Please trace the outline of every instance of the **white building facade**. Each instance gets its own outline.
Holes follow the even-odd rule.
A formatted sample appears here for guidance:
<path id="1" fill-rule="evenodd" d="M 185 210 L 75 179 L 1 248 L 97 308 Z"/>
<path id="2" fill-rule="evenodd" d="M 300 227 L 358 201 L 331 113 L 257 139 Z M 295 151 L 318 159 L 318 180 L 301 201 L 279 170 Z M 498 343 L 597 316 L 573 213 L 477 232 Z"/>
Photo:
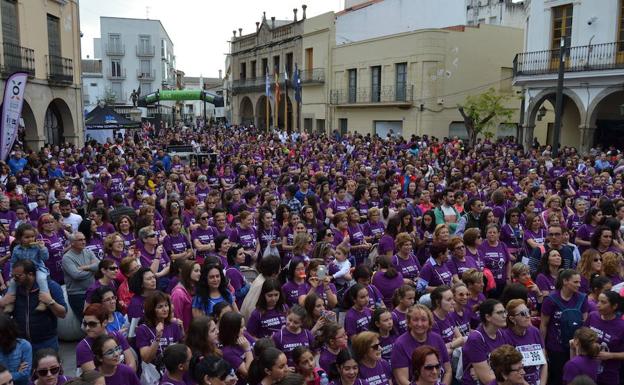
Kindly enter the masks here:
<path id="1" fill-rule="evenodd" d="M 161 89 L 172 89 L 176 88 L 174 45 L 163 25 L 159 20 L 139 19 L 111 17 L 100 17 L 100 38 L 94 39 L 94 53 L 96 58 L 102 59 L 102 69 L 106 92 L 110 92 L 116 96 L 116 102 L 120 104 L 131 104 L 131 93 L 141 87 L 141 96 Z"/>
<path id="2" fill-rule="evenodd" d="M 524 88 L 525 114 L 524 125 L 525 143 L 533 139 L 536 120 L 541 120 L 546 112 L 554 107 L 559 63 L 559 48 L 564 38 L 570 48 L 565 54 L 562 123 L 559 144 L 577 147 L 584 153 L 594 145 L 624 147 L 624 91 L 622 87 L 624 80 L 624 0 L 533 0 L 527 2 L 527 20 L 525 32 L 525 52 L 518 54 L 514 61 L 514 84 Z M 552 144 L 555 140 L 551 122 L 545 135 L 547 143 Z"/>

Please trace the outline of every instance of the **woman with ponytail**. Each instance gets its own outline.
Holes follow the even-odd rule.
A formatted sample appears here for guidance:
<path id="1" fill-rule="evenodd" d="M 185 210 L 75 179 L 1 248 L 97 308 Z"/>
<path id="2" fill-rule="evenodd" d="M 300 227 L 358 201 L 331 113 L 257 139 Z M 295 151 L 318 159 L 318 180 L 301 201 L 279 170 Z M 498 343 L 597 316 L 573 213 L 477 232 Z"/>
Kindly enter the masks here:
<path id="1" fill-rule="evenodd" d="M 248 381 L 250 385 L 272 385 L 284 379 L 289 370 L 286 355 L 281 351 L 274 347 L 268 347 L 261 351 L 253 360 L 249 369 Z M 205 385 L 203 384 L 198 382 L 198 385 Z"/>
<path id="2" fill-rule="evenodd" d="M 574 357 L 569 360 L 564 366 L 563 371 L 563 384 L 567 385 L 576 377 L 582 375 L 586 375 L 596 382 L 598 376 L 598 372 L 600 368 L 600 362 L 597 357 L 601 350 L 596 332 L 587 327 L 580 327 L 574 334 L 574 338 L 571 344 L 571 352 Z"/>
<path id="3" fill-rule="evenodd" d="M 237 379 L 234 370 L 224 359 L 213 356 L 206 356 L 194 355 L 190 361 L 189 370 L 190 375 L 197 385 L 232 385 L 236 383 Z"/>

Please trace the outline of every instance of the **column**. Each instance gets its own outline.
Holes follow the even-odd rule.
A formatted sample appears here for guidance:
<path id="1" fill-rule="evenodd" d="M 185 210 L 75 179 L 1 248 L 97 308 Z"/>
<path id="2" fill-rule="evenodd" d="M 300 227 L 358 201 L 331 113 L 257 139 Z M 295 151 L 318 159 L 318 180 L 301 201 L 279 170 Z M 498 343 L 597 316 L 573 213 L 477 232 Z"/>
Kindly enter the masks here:
<path id="1" fill-rule="evenodd" d="M 580 135 L 580 141 L 579 152 L 582 156 L 588 154 L 593 145 L 596 127 L 592 127 L 585 125 L 579 125 Z"/>
<path id="2" fill-rule="evenodd" d="M 532 146 L 534 135 L 534 131 L 535 125 L 526 125 L 522 127 L 523 133 L 523 145 L 525 152 L 530 150 Z"/>

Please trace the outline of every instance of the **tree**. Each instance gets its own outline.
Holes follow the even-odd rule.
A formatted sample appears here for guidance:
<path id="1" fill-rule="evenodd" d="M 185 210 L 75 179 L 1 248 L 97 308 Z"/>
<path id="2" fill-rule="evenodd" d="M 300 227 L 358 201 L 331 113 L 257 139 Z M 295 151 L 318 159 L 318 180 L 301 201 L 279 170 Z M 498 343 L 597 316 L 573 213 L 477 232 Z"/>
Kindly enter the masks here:
<path id="1" fill-rule="evenodd" d="M 512 96 L 498 93 L 492 88 L 483 93 L 478 95 L 471 95 L 467 97 L 463 105 L 458 105 L 458 109 L 463 118 L 469 139 L 469 146 L 474 147 L 478 135 L 483 133 L 490 132 L 487 130 L 501 122 L 509 121 L 512 117 L 513 113 L 513 109 L 505 107 L 505 102 Z"/>

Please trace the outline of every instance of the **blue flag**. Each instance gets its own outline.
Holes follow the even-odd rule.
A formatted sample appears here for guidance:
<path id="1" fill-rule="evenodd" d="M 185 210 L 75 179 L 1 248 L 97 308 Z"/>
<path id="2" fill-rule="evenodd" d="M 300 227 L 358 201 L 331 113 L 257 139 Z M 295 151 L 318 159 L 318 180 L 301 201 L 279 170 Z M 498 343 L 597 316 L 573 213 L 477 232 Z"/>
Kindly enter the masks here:
<path id="1" fill-rule="evenodd" d="M 265 78 L 265 95 L 270 99 L 272 99 L 271 91 L 271 87 L 270 83 L 269 74 L 268 68 L 267 67 Z"/>
<path id="2" fill-rule="evenodd" d="M 293 77 L 293 82 L 295 94 L 295 99 L 297 103 L 301 103 L 302 99 L 301 88 L 301 84 L 300 73 L 298 67 L 298 66 L 295 62 L 295 69 Z"/>

